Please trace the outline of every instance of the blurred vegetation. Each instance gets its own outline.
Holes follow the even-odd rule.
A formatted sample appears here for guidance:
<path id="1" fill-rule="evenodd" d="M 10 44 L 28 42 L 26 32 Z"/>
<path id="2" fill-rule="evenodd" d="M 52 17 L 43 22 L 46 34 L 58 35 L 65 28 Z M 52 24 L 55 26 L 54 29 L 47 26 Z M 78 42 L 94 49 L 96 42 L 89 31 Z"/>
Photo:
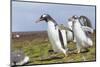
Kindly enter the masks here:
<path id="1" fill-rule="evenodd" d="M 11 50 L 13 51 L 20 50 L 20 49 L 23 50 L 26 55 L 30 57 L 30 63 L 27 65 L 34 64 L 46 64 L 57 63 L 61 63 L 74 62 L 89 61 L 94 61 L 96 60 L 95 51 L 95 47 L 96 49 L 95 44 L 96 40 L 95 39 L 95 34 L 92 35 L 93 45 L 93 47 L 90 47 L 88 52 L 83 52 L 78 54 L 76 53 L 69 53 L 68 56 L 69 57 L 63 58 L 63 54 L 58 54 L 60 53 L 55 54 L 48 51 L 53 49 L 52 48 L 47 36 L 47 33 L 41 33 L 41 34 L 37 32 L 37 34 L 33 34 L 33 33 L 27 35 L 27 36 L 25 35 L 24 34 L 22 38 L 21 36 L 18 38 L 12 38 Z M 76 50 L 76 46 L 75 43 L 71 42 L 67 44 L 69 45 L 68 46 L 69 50 L 73 50 L 74 51 Z"/>

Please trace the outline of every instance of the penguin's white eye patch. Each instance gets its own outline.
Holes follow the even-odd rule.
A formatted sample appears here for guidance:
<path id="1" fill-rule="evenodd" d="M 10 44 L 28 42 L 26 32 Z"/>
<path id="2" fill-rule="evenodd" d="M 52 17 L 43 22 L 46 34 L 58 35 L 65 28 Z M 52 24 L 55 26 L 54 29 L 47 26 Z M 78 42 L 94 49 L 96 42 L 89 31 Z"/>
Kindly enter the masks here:
<path id="1" fill-rule="evenodd" d="M 46 15 L 41 16 L 44 17 L 46 17 Z"/>

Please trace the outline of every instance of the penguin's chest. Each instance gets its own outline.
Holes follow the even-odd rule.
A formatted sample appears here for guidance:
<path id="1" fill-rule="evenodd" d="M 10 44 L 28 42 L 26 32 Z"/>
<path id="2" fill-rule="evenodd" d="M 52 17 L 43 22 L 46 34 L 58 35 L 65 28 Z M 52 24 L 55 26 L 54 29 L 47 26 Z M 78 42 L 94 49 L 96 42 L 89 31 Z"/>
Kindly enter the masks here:
<path id="1" fill-rule="evenodd" d="M 67 23 L 69 24 L 66 26 L 72 30 L 72 22 L 71 21 Z"/>
<path id="2" fill-rule="evenodd" d="M 59 37 L 58 28 L 56 28 L 54 24 L 50 23 L 52 24 L 48 24 L 48 28 L 47 33 L 48 31 L 48 37 L 50 41 L 54 51 L 57 52 L 61 51 L 58 49 L 62 46 L 61 45 Z"/>
<path id="3" fill-rule="evenodd" d="M 75 23 L 73 30 L 74 28 L 74 34 L 76 38 L 76 39 L 81 40 L 86 40 L 86 37 L 84 32 L 81 27 L 77 22 L 76 25 Z"/>
<path id="4" fill-rule="evenodd" d="M 49 24 L 48 27 L 48 34 L 49 38 L 52 38 L 52 40 L 57 41 L 59 40 L 58 30 L 59 29 L 55 27 L 54 24 Z"/>
<path id="5" fill-rule="evenodd" d="M 67 37 L 68 41 L 74 40 L 73 39 L 73 33 L 69 31 L 67 31 Z"/>

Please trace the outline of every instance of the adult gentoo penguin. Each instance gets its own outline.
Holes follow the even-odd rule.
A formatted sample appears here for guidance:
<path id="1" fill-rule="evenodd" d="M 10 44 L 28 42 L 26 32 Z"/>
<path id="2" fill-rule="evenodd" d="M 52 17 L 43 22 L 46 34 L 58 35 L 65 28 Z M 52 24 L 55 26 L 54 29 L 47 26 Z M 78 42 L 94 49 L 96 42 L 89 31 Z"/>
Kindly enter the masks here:
<path id="1" fill-rule="evenodd" d="M 81 48 L 85 48 L 89 47 L 93 45 L 93 43 L 91 39 L 92 38 L 90 38 L 85 34 L 84 29 L 89 31 L 93 32 L 93 29 L 90 28 L 86 26 L 86 27 L 81 25 L 80 20 L 79 22 L 79 17 L 77 16 L 73 16 L 69 19 L 73 22 L 72 25 L 72 29 L 74 33 L 74 35 L 76 39 L 76 44 L 78 52 L 79 54 L 81 50 Z"/>
<path id="2" fill-rule="evenodd" d="M 66 30 L 59 29 L 59 26 L 56 22 L 51 16 L 47 14 L 43 14 L 43 15 L 40 16 L 42 17 L 38 18 L 40 19 L 35 22 L 44 21 L 46 21 L 48 25 L 48 30 L 47 28 L 48 36 L 48 37 L 51 43 L 52 47 L 54 51 L 55 52 L 59 53 L 63 53 L 65 57 L 66 55 L 67 57 L 66 51 L 67 53 L 67 44 L 66 33 L 65 32 Z"/>
<path id="3" fill-rule="evenodd" d="M 92 25 L 90 20 L 85 16 L 81 15 L 79 18 L 79 21 L 81 25 L 83 28 L 84 32 L 88 35 L 92 32 L 90 32 L 91 30 L 89 29 L 92 29 Z M 69 42 L 73 42 L 71 41 L 76 42 L 76 40 L 72 32 L 71 31 L 67 31 L 67 41 Z M 72 31 L 72 22 L 70 18 L 69 17 L 67 24 L 67 28 L 71 29 Z M 87 30 L 87 28 L 88 28 L 88 29 Z"/>

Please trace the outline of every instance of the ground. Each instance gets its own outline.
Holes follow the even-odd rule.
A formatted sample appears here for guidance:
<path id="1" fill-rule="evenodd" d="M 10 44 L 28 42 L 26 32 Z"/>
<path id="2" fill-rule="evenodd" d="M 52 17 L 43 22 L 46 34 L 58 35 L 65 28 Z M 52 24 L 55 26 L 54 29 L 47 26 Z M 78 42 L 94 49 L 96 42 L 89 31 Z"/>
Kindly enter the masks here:
<path id="1" fill-rule="evenodd" d="M 96 48 L 95 45 L 96 47 L 95 42 L 96 42 L 95 38 L 95 34 L 94 34 L 91 36 L 93 41 L 93 47 L 90 47 L 88 52 L 83 52 L 78 54 L 74 52 L 73 54 L 73 52 L 68 54 L 69 55 L 65 58 L 63 58 L 63 54 L 55 54 L 48 51 L 53 49 L 52 48 L 52 47 L 48 39 L 47 33 L 45 32 L 31 32 L 27 34 L 27 32 L 23 32 L 25 33 L 17 33 L 18 34 L 20 34 L 20 37 L 18 38 L 12 36 L 14 35 L 17 34 L 15 33 L 12 35 L 11 42 L 11 51 L 13 51 L 20 50 L 20 49 L 24 51 L 25 55 L 29 56 L 30 60 L 28 64 L 26 65 L 34 64 L 32 65 L 41 64 L 46 64 L 57 63 L 61 63 L 76 62 L 91 61 L 95 61 L 96 59 L 96 55 L 95 57 L 96 53 L 95 52 Z M 71 42 L 69 43 L 68 44 L 69 50 L 74 51 L 76 50 L 76 46 L 75 43 Z"/>

